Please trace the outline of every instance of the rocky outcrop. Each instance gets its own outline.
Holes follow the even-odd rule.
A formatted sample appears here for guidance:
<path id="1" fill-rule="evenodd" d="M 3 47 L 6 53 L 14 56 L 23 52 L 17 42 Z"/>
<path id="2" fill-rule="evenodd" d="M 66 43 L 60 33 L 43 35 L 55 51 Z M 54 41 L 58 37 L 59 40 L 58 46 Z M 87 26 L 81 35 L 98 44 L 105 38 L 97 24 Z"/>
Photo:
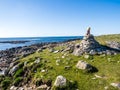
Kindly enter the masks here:
<path id="1" fill-rule="evenodd" d="M 106 41 L 108 47 L 109 46 L 111 48 L 113 48 L 119 50 L 120 50 L 120 43 L 115 41 Z"/>

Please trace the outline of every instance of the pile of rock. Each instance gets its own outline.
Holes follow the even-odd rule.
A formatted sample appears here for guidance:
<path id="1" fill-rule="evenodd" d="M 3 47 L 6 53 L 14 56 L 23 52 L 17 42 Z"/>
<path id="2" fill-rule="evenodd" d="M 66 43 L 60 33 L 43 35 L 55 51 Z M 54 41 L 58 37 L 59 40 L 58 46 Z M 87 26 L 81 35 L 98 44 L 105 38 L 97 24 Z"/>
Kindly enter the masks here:
<path id="1" fill-rule="evenodd" d="M 75 45 L 74 49 L 73 54 L 77 56 L 80 56 L 84 54 L 89 54 L 93 55 L 98 54 L 113 54 L 117 52 L 118 51 L 112 50 L 109 48 L 105 47 L 101 45 L 95 40 L 93 35 L 91 34 L 90 33 L 90 28 L 88 28 L 87 33 L 84 37 L 82 41 L 79 43 Z"/>

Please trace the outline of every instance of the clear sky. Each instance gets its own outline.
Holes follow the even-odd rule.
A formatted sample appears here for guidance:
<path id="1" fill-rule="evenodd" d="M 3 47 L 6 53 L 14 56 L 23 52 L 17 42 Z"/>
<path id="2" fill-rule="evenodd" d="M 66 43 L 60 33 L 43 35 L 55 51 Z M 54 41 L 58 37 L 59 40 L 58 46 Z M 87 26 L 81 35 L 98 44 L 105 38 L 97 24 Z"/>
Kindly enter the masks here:
<path id="1" fill-rule="evenodd" d="M 116 34 L 120 33 L 120 0 L 0 0 L 0 37 L 26 37 L 45 36 L 75 36 L 84 35 L 86 32 L 86 28 L 90 26 L 92 28 L 92 32 L 94 35 L 109 34 Z"/>

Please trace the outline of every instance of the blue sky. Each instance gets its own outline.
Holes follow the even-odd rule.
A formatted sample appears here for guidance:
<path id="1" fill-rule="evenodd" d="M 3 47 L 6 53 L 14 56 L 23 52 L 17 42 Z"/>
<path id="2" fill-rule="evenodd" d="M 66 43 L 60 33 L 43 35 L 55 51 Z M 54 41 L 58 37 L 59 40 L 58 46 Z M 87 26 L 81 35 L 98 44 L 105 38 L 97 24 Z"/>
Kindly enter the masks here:
<path id="1" fill-rule="evenodd" d="M 29 37 L 48 36 L 75 36 L 84 35 L 86 32 L 86 28 L 90 26 L 92 29 L 91 33 L 95 35 L 108 34 L 116 34 L 120 33 L 120 0 L 0 0 L 0 37 Z"/>

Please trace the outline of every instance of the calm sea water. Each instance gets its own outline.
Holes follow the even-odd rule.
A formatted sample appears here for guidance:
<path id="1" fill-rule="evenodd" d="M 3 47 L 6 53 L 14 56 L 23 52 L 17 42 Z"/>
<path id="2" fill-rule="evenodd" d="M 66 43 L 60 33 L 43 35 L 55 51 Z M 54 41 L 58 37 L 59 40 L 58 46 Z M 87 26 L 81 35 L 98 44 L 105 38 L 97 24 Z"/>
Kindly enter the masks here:
<path id="1" fill-rule="evenodd" d="M 70 37 L 67 36 L 65 37 L 35 37 L 21 38 L 0 38 L 0 41 L 29 41 L 31 42 L 27 42 L 22 44 L 16 44 L 4 43 L 0 43 L 0 50 L 3 50 L 8 49 L 13 47 L 26 46 L 38 43 L 47 42 L 59 42 L 66 41 L 72 39 L 79 39 L 77 38 L 81 39 L 83 37 L 81 36 L 68 36 Z"/>

